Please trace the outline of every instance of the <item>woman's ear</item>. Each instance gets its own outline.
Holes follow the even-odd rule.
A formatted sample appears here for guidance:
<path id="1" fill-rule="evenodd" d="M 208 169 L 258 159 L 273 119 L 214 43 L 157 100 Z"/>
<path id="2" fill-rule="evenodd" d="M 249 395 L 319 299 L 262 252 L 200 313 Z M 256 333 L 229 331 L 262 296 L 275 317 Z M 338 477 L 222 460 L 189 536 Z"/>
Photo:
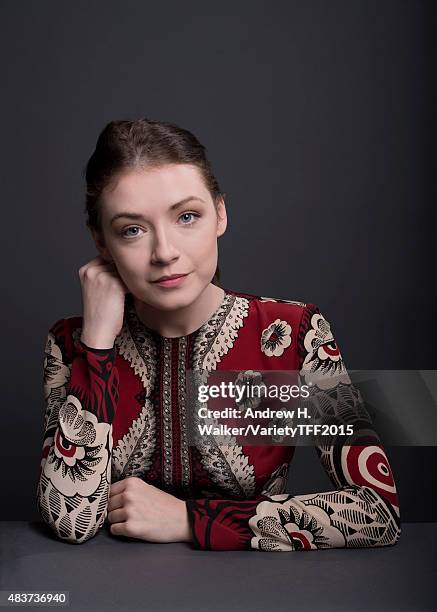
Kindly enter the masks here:
<path id="1" fill-rule="evenodd" d="M 225 231 L 227 226 L 227 215 L 225 203 L 223 197 L 221 197 L 217 205 L 217 237 L 221 236 Z"/>
<path id="2" fill-rule="evenodd" d="M 108 263 L 112 263 L 113 260 L 106 246 L 104 241 L 103 236 L 99 231 L 94 228 L 90 227 L 90 230 L 97 249 L 102 258 Z"/>

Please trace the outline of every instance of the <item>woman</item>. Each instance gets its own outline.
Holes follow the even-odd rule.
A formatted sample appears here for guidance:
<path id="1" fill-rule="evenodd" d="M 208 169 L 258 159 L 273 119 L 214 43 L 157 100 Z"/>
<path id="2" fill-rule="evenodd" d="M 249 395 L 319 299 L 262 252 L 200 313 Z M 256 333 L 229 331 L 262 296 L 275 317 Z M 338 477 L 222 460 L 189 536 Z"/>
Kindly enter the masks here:
<path id="1" fill-rule="evenodd" d="M 400 537 L 399 503 L 392 472 L 380 440 L 363 417 L 349 406 L 359 404 L 359 394 L 352 385 L 328 322 L 314 304 L 256 296 L 222 288 L 219 283 L 217 238 L 225 232 L 227 221 L 224 198 L 202 146 L 193 134 L 170 123 L 146 120 L 109 122 L 101 134 L 86 168 L 88 225 L 100 255 L 79 269 L 84 315 L 62 318 L 52 325 L 47 338 L 44 377 L 46 407 L 44 440 L 36 503 L 43 519 L 62 540 L 82 544 L 96 534 L 107 520 L 111 534 L 155 542 L 191 541 L 197 549 L 239 549 L 280 551 L 394 545 Z M 285 493 L 288 467 L 295 451 L 292 445 L 240 444 L 231 436 L 223 446 L 213 436 L 203 435 L 198 444 L 188 444 L 187 372 L 217 372 L 221 370 L 257 375 L 266 370 L 296 370 L 304 382 L 313 374 L 324 374 L 324 384 L 317 389 L 356 425 L 354 445 L 320 439 L 315 449 L 336 490 L 295 496 Z"/>

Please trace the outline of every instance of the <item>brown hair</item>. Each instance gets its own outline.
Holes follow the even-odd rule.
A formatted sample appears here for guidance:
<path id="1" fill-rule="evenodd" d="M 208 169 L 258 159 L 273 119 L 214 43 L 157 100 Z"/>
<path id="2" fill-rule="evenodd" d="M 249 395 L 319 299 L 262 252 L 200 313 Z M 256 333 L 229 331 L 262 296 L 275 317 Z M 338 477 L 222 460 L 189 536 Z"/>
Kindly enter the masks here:
<path id="1" fill-rule="evenodd" d="M 205 185 L 212 197 L 216 211 L 219 198 L 224 196 L 214 175 L 204 147 L 191 132 L 172 123 L 142 118 L 134 121 L 124 120 L 110 121 L 99 135 L 95 150 L 88 161 L 85 169 L 87 226 L 101 233 L 102 229 L 101 222 L 100 199 L 103 192 L 121 171 L 136 168 L 154 168 L 170 163 L 195 165 L 199 170 Z M 211 283 L 220 286 L 220 271 L 218 265 Z"/>

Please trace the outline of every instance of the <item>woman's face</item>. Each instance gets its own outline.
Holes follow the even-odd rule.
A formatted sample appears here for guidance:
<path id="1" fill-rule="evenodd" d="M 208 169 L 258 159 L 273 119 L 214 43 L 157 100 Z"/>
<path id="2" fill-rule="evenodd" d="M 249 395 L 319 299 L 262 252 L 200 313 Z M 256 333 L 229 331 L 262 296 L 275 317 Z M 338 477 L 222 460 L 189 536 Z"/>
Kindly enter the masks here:
<path id="1" fill-rule="evenodd" d="M 193 302 L 210 283 L 216 270 L 218 258 L 217 238 L 225 232 L 227 221 L 224 201 L 220 200 L 217 212 L 210 194 L 204 185 L 199 171 L 195 166 L 188 164 L 169 164 L 153 169 L 128 171 L 122 174 L 112 188 L 105 190 L 100 201 L 103 237 L 92 231 L 100 252 L 108 261 L 112 259 L 122 280 L 136 298 L 158 309 L 171 310 L 186 306 Z M 153 282 L 160 277 L 175 274 L 188 274 L 181 284 L 174 287 L 163 287 Z"/>

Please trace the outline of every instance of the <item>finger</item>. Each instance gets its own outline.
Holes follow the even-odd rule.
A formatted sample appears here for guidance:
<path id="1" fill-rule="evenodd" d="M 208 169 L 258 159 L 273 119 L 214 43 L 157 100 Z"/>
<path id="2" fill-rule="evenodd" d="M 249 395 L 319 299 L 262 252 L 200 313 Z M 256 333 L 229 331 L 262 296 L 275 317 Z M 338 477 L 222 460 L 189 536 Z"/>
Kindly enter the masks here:
<path id="1" fill-rule="evenodd" d="M 109 269 L 110 263 L 105 260 L 101 257 L 100 256 L 86 262 L 84 265 L 79 268 L 79 274 L 82 275 L 89 269 L 95 269 L 93 268 L 102 269 Z"/>
<path id="2" fill-rule="evenodd" d="M 116 523 L 125 522 L 127 518 L 126 514 L 126 510 L 124 508 L 120 508 L 109 512 L 107 517 L 110 523 Z"/>
<path id="3" fill-rule="evenodd" d="M 126 531 L 126 522 L 121 522 L 117 523 L 114 523 L 110 525 L 110 530 L 111 534 L 115 535 L 126 536 L 128 535 Z"/>
<path id="4" fill-rule="evenodd" d="M 108 512 L 119 508 L 123 507 L 123 499 L 121 494 L 111 495 L 110 497 L 107 508 L 108 508 Z"/>
<path id="5" fill-rule="evenodd" d="M 125 480 L 126 479 L 123 479 L 111 484 L 110 487 L 110 496 L 112 496 L 120 493 L 124 490 L 126 485 Z"/>

